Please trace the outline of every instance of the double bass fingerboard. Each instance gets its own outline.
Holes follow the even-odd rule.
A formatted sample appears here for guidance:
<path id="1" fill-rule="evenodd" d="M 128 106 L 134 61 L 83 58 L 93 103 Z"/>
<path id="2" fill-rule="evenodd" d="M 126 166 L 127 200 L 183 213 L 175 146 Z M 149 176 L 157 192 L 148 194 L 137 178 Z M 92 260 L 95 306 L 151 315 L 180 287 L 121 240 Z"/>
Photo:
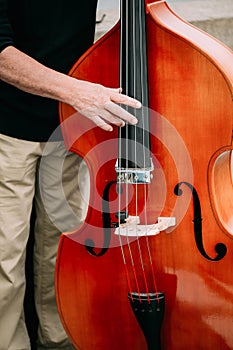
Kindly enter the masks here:
<path id="1" fill-rule="evenodd" d="M 149 122 L 148 99 L 147 55 L 146 35 L 145 4 L 144 0 L 121 0 L 121 30 L 120 53 L 120 84 L 123 89 L 123 93 L 135 98 L 142 102 L 143 107 L 139 110 L 126 107 L 128 111 L 136 116 L 138 120 L 137 126 L 127 125 L 119 130 L 119 152 L 118 167 L 125 169 L 150 168 L 151 164 L 150 151 Z"/>

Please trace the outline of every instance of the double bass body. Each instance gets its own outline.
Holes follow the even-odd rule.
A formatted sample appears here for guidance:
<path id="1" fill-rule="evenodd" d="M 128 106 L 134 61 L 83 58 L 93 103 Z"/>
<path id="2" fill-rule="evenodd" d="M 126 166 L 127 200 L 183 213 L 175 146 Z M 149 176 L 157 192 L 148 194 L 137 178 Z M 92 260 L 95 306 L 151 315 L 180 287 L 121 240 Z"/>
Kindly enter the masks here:
<path id="1" fill-rule="evenodd" d="M 149 238 L 157 287 L 165 296 L 165 308 L 161 332 L 161 349 L 166 350 L 206 350 L 216 348 L 223 350 L 233 349 L 232 321 L 233 317 L 233 277 L 232 273 L 233 255 L 233 199 L 233 191 L 231 169 L 232 137 L 233 56 L 230 50 L 206 34 L 188 24 L 173 13 L 164 1 L 147 4 L 146 27 L 148 77 L 148 95 L 150 118 L 151 152 L 155 167 L 152 181 L 145 194 L 139 191 L 139 198 L 146 198 L 149 223 L 155 223 L 159 217 L 176 217 L 176 225 Z M 130 350 L 148 350 L 145 337 L 134 315 L 127 297 L 129 290 L 120 247 L 113 232 L 112 217 L 107 217 L 109 224 L 104 221 L 103 212 L 116 210 L 118 197 L 115 167 L 117 157 L 118 135 L 116 128 L 111 134 L 96 128 L 82 116 L 70 117 L 74 112 L 71 107 L 61 104 L 60 111 L 66 147 L 84 157 L 89 169 L 91 186 L 88 211 L 85 222 L 78 231 L 62 234 L 57 260 L 56 283 L 58 307 L 63 324 L 75 347 L 81 350 Z M 80 79 L 85 79 L 114 87 L 119 86 L 119 61 L 120 29 L 118 24 L 92 47 L 74 66 L 69 74 Z M 137 241 L 131 244 L 133 255 L 138 251 Z M 135 214 L 134 204 L 129 204 L 129 210 Z M 133 201 L 135 194 L 135 185 L 130 195 Z M 125 251 L 126 260 L 130 260 L 130 253 Z M 146 270 L 150 264 L 147 257 L 145 264 Z M 148 287 L 150 292 L 153 282 L 149 280 Z M 138 210 L 144 212 L 143 202 Z M 140 259 L 136 258 L 135 269 Z"/>

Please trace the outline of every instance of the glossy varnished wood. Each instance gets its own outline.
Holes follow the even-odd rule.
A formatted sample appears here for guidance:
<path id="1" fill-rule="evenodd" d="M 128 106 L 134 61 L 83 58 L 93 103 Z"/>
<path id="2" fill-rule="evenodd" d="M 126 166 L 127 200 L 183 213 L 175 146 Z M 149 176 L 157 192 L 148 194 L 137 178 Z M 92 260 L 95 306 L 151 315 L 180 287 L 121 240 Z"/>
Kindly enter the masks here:
<path id="1" fill-rule="evenodd" d="M 150 238 L 150 242 L 158 289 L 165 293 L 166 303 L 162 331 L 162 350 L 233 349 L 232 321 L 233 317 L 233 277 L 232 273 L 233 255 L 232 228 L 229 223 L 232 216 L 232 201 L 227 199 L 232 187 L 229 159 L 232 148 L 232 134 L 233 56 L 230 50 L 206 34 L 179 19 L 162 0 L 147 7 L 147 37 L 150 121 L 152 154 L 155 166 L 154 178 L 146 193 L 148 223 L 156 222 L 158 216 L 176 216 L 177 227 Z M 102 196 L 107 184 L 115 181 L 115 163 L 117 156 L 117 130 L 107 133 L 95 127 L 81 115 L 70 117 L 74 112 L 70 106 L 60 104 L 60 112 L 66 145 L 85 159 L 89 168 L 91 184 L 89 206 L 85 224 L 76 232 L 62 234 L 57 260 L 56 285 L 58 308 L 65 328 L 76 348 L 82 350 L 132 350 L 147 350 L 147 345 L 127 300 L 128 287 L 118 239 L 112 234 L 110 249 L 100 257 L 94 257 L 85 249 L 85 240 L 91 238 L 100 251 L 103 244 Z M 74 77 L 89 80 L 113 87 L 119 86 L 119 24 L 98 42 L 79 60 L 70 73 Z M 194 216 L 192 192 L 186 183 L 190 184 L 198 194 L 202 212 L 202 231 L 200 235 L 206 256 L 201 252 L 200 245 L 195 239 L 193 222 Z M 117 210 L 117 196 L 114 182 L 109 191 L 109 204 L 112 214 Z M 145 244 L 142 237 L 141 242 L 150 289 L 154 289 Z M 226 255 L 218 261 L 214 261 L 217 255 L 214 247 L 221 242 L 227 249 Z M 131 248 L 136 260 L 136 267 L 141 277 L 137 243 L 132 241 Z M 140 191 L 140 214 L 143 221 L 144 215 L 144 191 Z M 131 214 L 135 214 L 134 201 L 135 189 L 132 185 L 132 201 L 129 205 Z M 179 196 L 173 191 L 179 182 L 183 191 Z M 126 246 L 124 246 L 127 261 L 131 260 Z M 224 160 L 224 171 L 221 165 L 221 154 Z M 223 198 L 219 206 L 218 197 Z M 140 278 L 142 288 L 144 278 Z"/>

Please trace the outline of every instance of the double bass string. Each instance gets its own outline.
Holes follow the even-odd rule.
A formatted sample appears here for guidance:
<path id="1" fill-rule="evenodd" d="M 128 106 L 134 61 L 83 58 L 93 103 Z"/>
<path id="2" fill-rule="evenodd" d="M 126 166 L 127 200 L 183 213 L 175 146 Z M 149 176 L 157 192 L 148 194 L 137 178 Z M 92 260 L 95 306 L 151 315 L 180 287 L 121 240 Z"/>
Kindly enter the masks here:
<path id="1" fill-rule="evenodd" d="M 129 56 L 128 52 L 129 42 L 128 27 L 124 27 L 124 23 L 125 17 L 128 18 L 129 12 L 128 0 L 126 0 L 125 9 L 123 5 L 123 0 L 121 0 L 120 4 L 121 22 L 121 45 L 120 49 L 121 51 L 120 55 L 121 59 L 120 64 L 120 86 L 123 87 L 123 60 L 125 55 L 125 65 L 128 70 L 129 60 Z M 132 294 L 132 290 L 128 267 L 126 258 L 122 242 L 120 229 L 121 227 L 121 223 L 120 214 L 122 206 L 121 195 L 121 191 L 119 191 L 118 202 L 118 211 L 119 241 L 121 249 L 125 271 L 129 289 L 130 295 L 133 300 Z M 128 233 L 126 237 L 127 241 L 127 244 L 130 256 L 131 264 L 136 284 L 137 288 L 138 294 L 140 293 L 139 286 L 136 274 L 135 265 L 132 252 L 130 245 Z M 119 128 L 119 156 L 118 154 L 119 167 L 121 170 L 122 166 L 122 130 L 123 129 Z M 125 71 L 125 84 L 126 94 L 130 93 L 128 87 L 129 89 L 128 75 Z M 128 190 L 128 184 L 126 184 L 126 197 L 125 208 L 127 208 L 127 204 L 129 199 Z M 125 142 L 126 148 L 126 165 L 128 162 L 128 144 L 129 143 Z M 126 139 L 128 139 L 128 127 L 127 123 L 125 127 L 126 129 Z M 122 188 L 121 177 L 119 180 L 119 187 Z M 123 44 L 126 46 L 123 49 Z M 125 38 L 123 37 L 125 33 Z"/>
<path id="2" fill-rule="evenodd" d="M 142 11 L 141 1 L 139 1 L 139 6 L 138 10 L 139 10 L 137 14 L 136 1 L 133 1 L 133 61 L 133 65 L 134 95 L 133 97 L 137 98 L 137 91 L 138 85 L 142 87 L 143 77 L 143 73 L 142 66 L 143 62 L 142 57 L 143 52 L 142 49 L 142 24 L 141 19 L 143 14 Z M 138 234 L 138 228 L 136 224 L 136 235 L 138 250 L 145 288 L 145 291 L 148 297 L 148 301 L 150 302 L 149 295 L 149 291 L 148 284 L 146 276 L 145 267 L 140 241 L 140 238 Z M 138 161 L 137 146 L 139 141 L 137 138 L 137 126 L 133 126 L 135 130 L 134 133 L 134 156 L 135 160 L 134 161 L 136 167 L 138 165 Z M 145 169 L 145 160 L 144 137 L 144 127 L 143 108 L 138 114 L 142 114 L 138 117 L 142 119 L 143 137 L 142 147 L 143 153 L 143 165 Z M 136 195 L 135 196 L 136 217 L 138 217 L 138 185 L 136 182 L 135 188 Z M 140 59 L 138 61 L 137 49 L 136 45 L 139 42 Z M 139 31 L 137 31 L 136 25 L 137 15 L 139 15 Z M 141 95 L 141 100 L 144 101 L 144 95 L 143 87 L 140 91 Z M 140 72 L 139 76 L 140 80 L 139 85 L 137 79 L 137 72 L 138 68 Z M 146 203 L 146 198 L 144 194 L 144 207 Z M 139 162 L 139 166 L 141 166 L 141 162 Z M 146 187 L 145 183 L 143 186 Z M 136 115 L 138 113 L 135 111 Z M 138 34 L 138 38 L 136 37 Z"/>
<path id="3" fill-rule="evenodd" d="M 143 53 L 144 49 L 143 44 L 144 40 L 143 39 L 143 35 L 146 31 L 145 8 L 146 4 L 145 4 L 144 0 L 142 1 L 144 2 L 140 1 L 140 13 L 139 17 L 140 29 L 140 38 L 141 36 L 140 44 L 140 48 L 141 60 L 139 61 L 143 62 Z M 148 232 L 146 232 L 145 237 L 148 254 L 150 263 L 153 282 L 154 287 L 156 295 L 158 300 L 158 290 L 155 275 L 154 267 L 152 257 L 150 244 L 148 236 Z M 143 144 L 144 168 L 146 168 L 146 162 L 145 147 L 147 147 L 145 140 L 145 132 L 149 132 L 149 126 L 145 127 L 145 121 L 144 112 L 149 114 L 148 106 L 146 105 L 144 110 L 143 111 L 143 131 L 144 129 L 143 137 L 144 141 Z M 147 212 L 146 190 L 146 186 L 150 186 L 150 184 L 146 185 L 145 183 L 144 185 L 144 206 L 145 208 L 144 213 L 144 218 L 146 227 L 148 227 Z M 144 64 L 141 68 L 141 77 L 142 87 L 144 81 L 147 81 L 147 71 L 143 70 Z M 148 104 L 148 96 L 144 96 L 144 89 L 142 89 L 142 101 L 146 101 Z M 142 22 L 143 20 L 144 18 L 144 22 Z M 146 43 L 146 39 L 145 37 L 145 41 Z M 145 57 L 146 59 L 147 61 L 147 57 Z"/>
<path id="4" fill-rule="evenodd" d="M 144 87 L 145 83 L 147 80 L 146 60 L 145 31 L 145 15 L 144 0 L 137 1 L 138 7 L 137 9 L 136 1 L 133 1 L 133 64 L 134 96 L 132 97 L 139 98 L 136 94 L 141 94 L 141 101 L 145 107 L 141 111 L 137 111 L 134 113 L 138 113 L 142 123 L 142 142 L 143 168 L 147 168 L 146 161 L 146 152 L 145 147 L 149 146 L 145 143 L 145 133 L 150 131 L 146 130 L 145 119 L 145 113 L 148 113 L 147 109 L 147 92 Z M 140 242 L 140 238 L 138 234 L 137 225 L 136 228 L 136 234 L 138 249 L 145 287 L 145 291 L 148 297 L 148 302 L 150 302 L 148 282 L 145 269 L 145 265 Z M 153 283 L 156 292 L 157 294 L 157 287 L 154 270 L 152 258 L 150 245 L 146 229 L 145 235 L 146 247 L 151 268 Z M 150 185 L 145 183 L 140 186 L 144 187 L 144 219 L 145 227 L 147 228 L 148 223 L 147 216 L 147 202 L 146 198 L 147 188 Z M 137 138 L 137 126 L 134 126 L 135 130 L 134 135 L 134 153 L 135 163 L 137 166 L 138 162 L 137 145 L 141 143 Z M 136 198 L 136 218 L 138 215 L 138 186 L 141 185 L 135 184 Z M 137 22 L 139 22 L 139 28 L 136 27 Z M 140 75 L 137 75 L 137 71 L 139 71 Z M 140 21 L 136 21 L 138 17 Z M 139 47 L 136 47 L 137 43 Z M 138 92 L 141 86 L 140 92 Z"/>
<path id="5" fill-rule="evenodd" d="M 130 16 L 129 0 L 121 0 L 120 4 L 121 18 L 121 43 L 120 78 L 120 82 L 121 86 L 124 86 L 126 94 L 129 94 L 129 44 L 129 27 L 125 24 L 130 22 L 129 14 Z M 131 280 L 130 280 L 128 267 L 126 257 L 125 255 L 121 237 L 121 220 L 119 214 L 118 218 L 119 234 L 119 241 L 121 249 L 124 264 L 125 268 L 126 276 L 131 297 L 133 300 L 132 293 Z M 128 230 L 127 228 L 126 240 L 130 258 L 130 262 L 138 294 L 140 296 L 140 292 L 138 280 L 136 272 L 134 260 L 129 240 Z M 126 182 L 125 189 L 126 193 L 125 198 L 125 205 L 123 205 L 121 195 L 121 191 L 119 191 L 118 204 L 118 212 L 120 213 L 122 207 L 127 209 L 128 202 L 129 198 L 129 192 L 128 185 Z M 126 148 L 125 155 L 126 153 L 125 165 L 128 169 L 129 161 L 128 163 L 129 153 L 128 144 L 127 140 L 129 139 L 128 126 L 126 123 L 125 130 L 125 142 L 124 144 Z M 123 129 L 119 128 L 119 168 L 122 169 L 122 130 Z M 121 177 L 119 183 L 119 187 L 122 188 Z"/>
<path id="6" fill-rule="evenodd" d="M 139 6 L 139 25 L 140 41 L 139 39 L 140 45 L 140 62 L 142 65 L 143 59 L 143 53 L 145 49 L 143 46 L 143 33 L 144 33 L 146 29 L 145 18 L 145 2 L 140 1 Z M 148 237 L 148 231 L 146 231 L 145 237 L 147 248 L 150 263 L 152 274 L 153 283 L 157 297 L 158 295 L 158 291 L 157 286 L 154 269 L 151 251 L 150 245 Z M 150 110 L 147 110 L 143 109 L 142 113 L 143 129 L 143 150 L 144 164 L 144 168 L 146 168 L 146 160 L 145 149 L 146 145 L 145 140 L 145 119 L 144 114 L 145 110 L 148 114 Z M 148 184 L 149 185 L 144 184 L 144 218 L 146 227 L 148 226 L 147 213 L 147 206 L 146 195 L 147 191 L 146 190 L 146 186 L 151 186 Z M 145 72 L 143 69 L 144 66 L 141 65 L 140 74 L 141 72 L 141 86 L 143 86 L 143 81 L 147 81 L 147 77 Z M 142 87 L 142 101 L 145 101 L 146 99 L 144 95 L 144 90 Z M 142 23 L 143 17 L 144 19 L 144 23 Z M 149 106 L 145 106 L 146 109 Z M 144 6 L 141 5 L 144 4 Z"/>
<path id="7" fill-rule="evenodd" d="M 121 0 L 120 4 L 121 20 L 121 44 L 120 48 L 121 52 L 120 69 L 120 85 L 124 87 L 125 93 L 141 100 L 143 104 L 147 105 L 147 92 L 144 87 L 147 81 L 147 71 L 145 67 L 145 24 L 144 20 L 145 14 L 145 10 L 142 1 Z M 125 167 L 130 168 L 132 163 L 135 168 L 139 166 L 145 169 L 148 165 L 148 159 L 146 165 L 145 138 L 146 129 L 145 122 L 145 117 L 146 109 L 142 108 L 141 111 L 134 110 L 135 115 L 139 118 L 139 126 L 133 126 L 125 125 L 125 129 L 124 140 L 122 140 L 122 129 L 119 127 L 119 168 Z M 120 177 L 118 185 L 121 189 L 124 183 L 125 190 L 125 202 L 124 204 L 120 190 L 118 194 L 118 214 L 119 240 L 129 288 L 132 299 L 132 290 L 128 264 L 121 236 L 121 210 L 125 209 L 127 220 L 129 201 L 129 185 L 133 187 L 135 193 L 133 206 L 135 206 L 134 215 L 139 218 L 138 202 L 139 198 L 139 186 L 143 186 L 144 197 L 144 219 L 145 227 L 147 227 L 147 188 L 148 184 L 140 184 L 136 183 L 132 184 L 122 182 Z M 136 252 L 133 253 L 129 237 L 128 225 L 126 225 L 126 244 L 128 251 L 132 274 L 139 298 L 141 300 L 139 284 L 144 284 L 143 292 L 147 294 L 148 302 L 150 302 L 148 278 L 146 274 L 144 253 L 142 251 L 140 236 L 138 231 L 138 227 L 136 224 L 135 233 L 138 256 L 134 256 Z M 154 289 L 157 290 L 149 241 L 147 231 L 145 233 L 146 246 L 145 246 L 152 272 Z M 141 269 L 135 268 L 135 259 L 140 262 Z M 138 159 L 138 145 L 143 148 L 139 151 L 140 156 Z M 142 137 L 139 133 L 140 127 L 142 127 Z M 134 147 L 128 144 L 134 142 Z M 138 278 L 140 273 L 142 273 L 142 278 Z M 122 165 L 123 153 L 125 158 Z M 126 148 L 123 151 L 122 147 Z"/>
<path id="8" fill-rule="evenodd" d="M 136 10 L 135 1 L 134 1 L 128 0 L 126 4 L 126 23 L 130 24 L 130 8 L 133 12 L 133 20 L 132 27 L 133 29 L 131 34 L 130 30 L 131 28 L 126 24 L 126 51 L 125 49 L 126 55 L 126 93 L 130 95 L 129 86 L 129 72 L 128 70 L 132 63 L 133 71 L 133 87 L 134 93 L 134 97 L 136 97 L 136 72 L 137 68 L 136 51 Z M 138 272 L 135 267 L 134 259 L 127 232 L 127 239 L 128 249 L 130 254 L 131 264 L 138 294 L 140 302 L 141 300 L 141 293 L 140 289 L 139 284 Z M 136 237 L 139 255 L 141 267 L 143 272 L 144 280 L 146 288 L 147 290 L 147 285 L 144 266 L 138 232 L 136 225 Z M 135 149 L 134 160 L 133 162 L 136 168 L 137 162 L 137 134 L 135 125 L 129 127 L 134 128 L 134 143 Z M 128 131 L 129 125 L 126 125 L 127 130 L 126 135 L 126 143 L 127 151 L 126 149 L 127 166 L 131 160 L 129 158 L 129 149 L 128 145 L 129 135 Z M 135 204 L 135 212 L 136 218 L 138 215 L 138 186 L 136 183 L 135 188 L 136 195 Z M 133 62 L 130 61 L 130 42 L 130 34 L 133 46 Z M 128 188 L 130 184 L 126 183 L 126 206 L 127 208 L 129 197 L 129 190 Z M 132 7 L 128 6 L 130 1 L 131 1 Z M 132 142 L 131 138 L 129 142 Z M 130 153 L 131 157 L 133 155 Z"/>

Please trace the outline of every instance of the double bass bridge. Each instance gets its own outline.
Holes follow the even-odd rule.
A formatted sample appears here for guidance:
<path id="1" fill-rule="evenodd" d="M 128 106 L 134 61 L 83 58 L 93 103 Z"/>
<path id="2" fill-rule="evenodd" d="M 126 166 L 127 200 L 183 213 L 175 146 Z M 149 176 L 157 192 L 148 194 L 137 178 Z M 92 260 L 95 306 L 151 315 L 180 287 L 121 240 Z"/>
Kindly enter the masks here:
<path id="1" fill-rule="evenodd" d="M 175 226 L 176 222 L 176 218 L 174 217 L 159 217 L 157 223 L 148 225 L 141 225 L 139 216 L 128 216 L 125 220 L 125 222 L 120 224 L 115 230 L 114 233 L 117 235 L 132 237 L 150 236 L 154 236 L 167 229 L 170 227 Z"/>

